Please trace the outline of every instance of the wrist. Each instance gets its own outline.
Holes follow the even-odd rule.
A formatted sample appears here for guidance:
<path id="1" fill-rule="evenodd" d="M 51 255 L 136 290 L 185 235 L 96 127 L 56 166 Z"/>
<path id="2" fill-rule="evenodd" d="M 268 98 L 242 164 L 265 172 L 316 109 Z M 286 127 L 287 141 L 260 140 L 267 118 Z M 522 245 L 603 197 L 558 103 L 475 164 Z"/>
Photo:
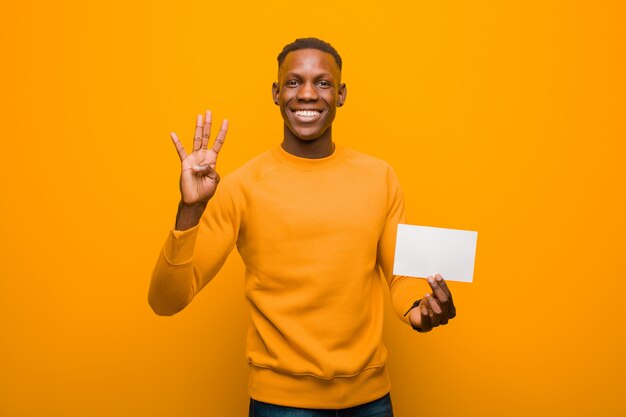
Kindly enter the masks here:
<path id="1" fill-rule="evenodd" d="M 204 202 L 197 203 L 191 204 L 186 204 L 182 200 L 179 202 L 178 209 L 176 220 L 175 229 L 182 231 L 189 229 L 196 226 L 198 224 L 207 205 L 208 201 Z"/>
<path id="2" fill-rule="evenodd" d="M 179 202 L 179 209 L 183 208 L 184 209 L 191 212 L 192 211 L 199 211 L 203 212 L 207 205 L 209 200 L 192 203 L 190 204 L 186 203 L 181 199 Z"/>

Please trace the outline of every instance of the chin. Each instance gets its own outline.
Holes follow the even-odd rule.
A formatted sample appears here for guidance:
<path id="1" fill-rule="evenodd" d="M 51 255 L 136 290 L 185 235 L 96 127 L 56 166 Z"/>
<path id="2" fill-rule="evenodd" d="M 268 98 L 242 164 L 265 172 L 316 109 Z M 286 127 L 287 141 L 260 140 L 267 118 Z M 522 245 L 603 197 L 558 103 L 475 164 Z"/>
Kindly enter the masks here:
<path id="1" fill-rule="evenodd" d="M 306 141 L 313 141 L 320 138 L 323 135 L 321 134 L 317 133 L 309 135 L 294 133 L 294 134 L 299 140 Z"/>
<path id="2" fill-rule="evenodd" d="M 323 118 L 315 123 L 302 123 L 298 120 L 293 120 L 291 113 L 287 114 L 283 114 L 283 119 L 290 132 L 297 138 L 303 141 L 313 141 L 323 136 L 330 127 L 327 123 L 328 121 L 326 117 L 326 111 L 324 111 Z"/>
<path id="3" fill-rule="evenodd" d="M 327 129 L 321 130 L 317 130 L 313 131 L 307 130 L 303 131 L 298 129 L 294 129 L 291 128 L 289 129 L 295 137 L 303 141 L 312 141 L 318 139 L 323 136 Z"/>

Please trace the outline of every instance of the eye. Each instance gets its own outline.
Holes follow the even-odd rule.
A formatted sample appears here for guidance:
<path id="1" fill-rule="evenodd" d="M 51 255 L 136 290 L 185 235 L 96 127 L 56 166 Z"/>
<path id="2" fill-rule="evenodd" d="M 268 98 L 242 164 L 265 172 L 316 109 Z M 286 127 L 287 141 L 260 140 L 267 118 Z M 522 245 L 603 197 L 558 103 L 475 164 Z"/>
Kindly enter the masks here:
<path id="1" fill-rule="evenodd" d="M 286 82 L 285 85 L 289 87 L 295 87 L 299 84 L 297 80 L 290 80 Z"/>
<path id="2" fill-rule="evenodd" d="M 326 88 L 331 86 L 331 83 L 325 80 L 322 80 L 318 82 L 318 86 L 319 85 L 322 87 Z"/>

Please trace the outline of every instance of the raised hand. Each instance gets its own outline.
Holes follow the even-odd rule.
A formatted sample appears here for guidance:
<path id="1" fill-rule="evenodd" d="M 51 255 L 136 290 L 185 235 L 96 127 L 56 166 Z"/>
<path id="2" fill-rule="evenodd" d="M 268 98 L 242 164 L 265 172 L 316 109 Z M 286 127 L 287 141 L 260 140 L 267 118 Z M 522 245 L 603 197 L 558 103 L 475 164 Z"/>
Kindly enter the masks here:
<path id="1" fill-rule="evenodd" d="M 181 160 L 181 172 L 180 181 L 181 205 L 188 206 L 205 205 L 214 194 L 220 179 L 216 169 L 217 157 L 225 139 L 228 127 L 228 120 L 223 121 L 219 132 L 211 149 L 208 148 L 212 119 L 211 111 L 206 111 L 205 122 L 200 114 L 197 119 L 192 154 L 187 154 L 182 144 L 175 133 L 171 132 L 171 138 Z"/>
<path id="2" fill-rule="evenodd" d="M 428 277 L 428 282 L 434 293 L 428 294 L 421 300 L 419 307 L 410 311 L 409 319 L 413 328 L 421 332 L 427 332 L 438 326 L 447 324 L 449 320 L 453 319 L 456 315 L 456 308 L 452 299 L 451 293 L 445 281 L 441 275 L 438 274 L 434 277 Z"/>

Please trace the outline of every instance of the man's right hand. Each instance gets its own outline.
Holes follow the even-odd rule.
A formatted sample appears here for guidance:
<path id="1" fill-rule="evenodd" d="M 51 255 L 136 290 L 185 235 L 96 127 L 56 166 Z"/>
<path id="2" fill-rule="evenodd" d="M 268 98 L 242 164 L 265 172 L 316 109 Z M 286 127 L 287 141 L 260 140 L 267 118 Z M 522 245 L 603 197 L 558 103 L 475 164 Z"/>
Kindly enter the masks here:
<path id="1" fill-rule="evenodd" d="M 198 223 L 199 218 L 209 200 L 214 194 L 220 179 L 216 169 L 217 157 L 225 139 L 228 127 L 228 121 L 224 119 L 220 130 L 211 149 L 208 149 L 212 118 L 208 110 L 203 124 L 202 115 L 197 116 L 193 149 L 192 154 L 187 154 L 182 144 L 175 133 L 171 133 L 172 142 L 176 148 L 181 161 L 181 169 L 180 184 L 181 200 L 177 217 L 176 228 L 180 230 L 184 230 Z"/>

